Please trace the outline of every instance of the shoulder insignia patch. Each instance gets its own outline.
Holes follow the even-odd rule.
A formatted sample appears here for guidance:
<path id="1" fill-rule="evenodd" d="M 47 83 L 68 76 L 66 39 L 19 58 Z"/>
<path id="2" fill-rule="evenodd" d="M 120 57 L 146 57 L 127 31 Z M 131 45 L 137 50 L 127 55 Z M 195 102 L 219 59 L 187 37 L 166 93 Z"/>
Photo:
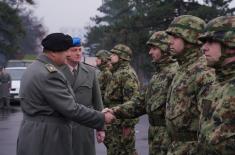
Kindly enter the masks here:
<path id="1" fill-rule="evenodd" d="M 51 64 L 45 64 L 45 66 L 50 73 L 55 72 L 57 72 L 57 70 L 55 66 Z"/>

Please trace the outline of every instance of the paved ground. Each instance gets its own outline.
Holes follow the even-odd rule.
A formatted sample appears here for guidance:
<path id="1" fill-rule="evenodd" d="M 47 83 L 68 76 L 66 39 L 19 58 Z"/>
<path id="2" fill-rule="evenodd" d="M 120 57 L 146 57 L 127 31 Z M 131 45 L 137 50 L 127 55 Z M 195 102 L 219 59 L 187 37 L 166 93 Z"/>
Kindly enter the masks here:
<path id="1" fill-rule="evenodd" d="M 22 119 L 22 113 L 19 107 L 15 106 L 13 108 L 9 109 L 0 109 L 0 155 L 16 155 L 16 144 L 19 127 Z M 148 123 L 147 118 L 146 116 L 142 116 L 139 123 L 136 126 L 136 147 L 139 154 L 140 155 L 148 155 L 147 133 Z M 98 144 L 96 145 L 97 155 L 104 155 L 106 154 L 106 150 L 103 144 Z"/>

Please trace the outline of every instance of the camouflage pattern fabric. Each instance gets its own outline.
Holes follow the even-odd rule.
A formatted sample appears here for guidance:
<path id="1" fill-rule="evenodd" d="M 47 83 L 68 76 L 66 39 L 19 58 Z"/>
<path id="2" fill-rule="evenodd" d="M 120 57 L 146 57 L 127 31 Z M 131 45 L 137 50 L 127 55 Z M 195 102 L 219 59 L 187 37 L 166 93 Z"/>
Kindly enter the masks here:
<path id="1" fill-rule="evenodd" d="M 234 43 L 235 37 L 234 33 L 235 21 L 235 17 L 233 16 L 220 16 L 222 17 L 218 17 L 212 20 L 207 24 L 203 34 L 200 35 L 199 39 L 204 42 L 206 41 L 204 40 L 210 39 L 221 42 L 226 46 L 231 48 L 235 47 L 235 41 Z"/>
<path id="2" fill-rule="evenodd" d="M 235 123 L 234 125 L 235 117 L 235 64 L 229 64 L 229 68 L 224 68 L 222 73 L 216 75 L 221 77 L 218 79 L 223 79 L 223 81 L 219 81 L 210 88 L 203 92 L 204 96 L 201 100 L 200 109 L 201 113 L 200 124 L 200 134 L 199 139 L 202 146 L 206 146 L 202 154 L 206 154 L 231 155 L 235 154 Z"/>
<path id="3" fill-rule="evenodd" d="M 100 71 L 98 75 L 98 78 L 101 92 L 102 98 L 103 101 L 104 99 L 105 90 L 107 85 L 107 84 L 110 80 L 112 76 L 112 74 L 109 68 L 108 64 L 109 58 L 110 60 L 111 53 L 109 51 L 105 50 L 100 50 L 96 53 L 96 57 L 100 59 L 101 59 L 101 64 L 96 67 L 98 67 Z M 107 107 L 106 105 L 103 106 Z"/>
<path id="4" fill-rule="evenodd" d="M 173 80 L 169 89 L 167 100 L 166 109 L 166 120 L 167 130 L 172 139 L 173 142 L 168 152 L 168 155 L 174 154 L 178 154 L 180 152 L 193 152 L 196 148 L 192 146 L 197 146 L 197 132 L 199 129 L 199 111 L 197 105 L 198 104 L 199 92 L 205 87 L 211 84 L 215 81 L 215 75 L 214 71 L 206 66 L 206 60 L 204 56 L 199 57 L 199 48 L 194 47 L 186 50 L 183 55 L 177 59 L 179 61 L 180 67 Z"/>
<path id="5" fill-rule="evenodd" d="M 167 151 L 168 145 L 170 144 L 170 140 L 168 135 L 166 131 L 165 122 L 165 112 L 166 98 L 169 86 L 174 76 L 178 69 L 178 63 L 174 59 L 170 58 L 168 53 L 169 47 L 169 37 L 164 31 L 159 31 L 154 33 L 147 42 L 147 45 L 157 47 L 161 49 L 163 58 L 159 62 L 155 62 L 155 70 L 154 74 L 151 79 L 145 93 L 138 97 L 134 98 L 130 101 L 125 102 L 125 104 L 118 106 L 113 108 L 115 113 L 117 117 L 124 118 L 135 118 L 147 113 L 149 118 L 150 126 L 148 131 L 149 149 L 149 155 L 165 155 Z"/>
<path id="6" fill-rule="evenodd" d="M 146 104 L 146 110 L 149 117 L 150 124 L 149 131 L 149 154 L 152 155 L 165 155 L 167 151 L 167 149 L 170 143 L 171 142 L 166 130 L 165 123 L 165 112 L 166 100 L 168 89 L 173 78 L 178 69 L 178 63 L 174 61 L 168 59 L 168 61 L 165 60 L 165 64 L 159 64 L 159 66 L 160 70 L 154 75 L 150 81 L 149 87 L 148 87 L 145 98 Z"/>
<path id="7" fill-rule="evenodd" d="M 159 48 L 162 52 L 162 54 L 167 55 L 169 55 L 169 46 L 170 42 L 169 35 L 164 31 L 156 31 L 158 32 L 154 32 L 147 42 L 146 44 L 150 46 L 154 46 Z"/>
<path id="8" fill-rule="evenodd" d="M 109 51 L 105 50 L 100 50 L 96 53 L 96 57 L 100 59 L 101 59 L 102 63 L 101 61 L 102 64 L 108 63 L 107 62 L 110 58 L 111 53 Z"/>
<path id="9" fill-rule="evenodd" d="M 197 17 L 190 15 L 181 15 L 183 16 L 179 16 L 174 19 L 166 31 L 169 34 L 177 36 L 183 39 L 187 42 L 193 44 L 200 44 L 199 40 L 198 42 L 198 37 L 200 36 L 203 31 L 205 26 L 205 22 L 201 19 Z"/>
<path id="10" fill-rule="evenodd" d="M 108 64 L 106 64 L 102 65 L 98 66 L 98 67 L 100 71 L 98 75 L 98 77 L 101 93 L 103 101 L 104 99 L 105 90 L 106 88 L 108 83 L 111 79 L 112 78 L 112 74 L 107 65 Z M 106 107 L 109 105 L 105 105 L 105 101 L 104 103 L 104 107 Z"/>
<path id="11" fill-rule="evenodd" d="M 117 64 L 113 64 L 113 69 L 112 71 L 113 75 L 110 81 L 107 86 L 105 93 L 104 101 L 107 106 L 107 107 L 111 107 L 120 105 L 129 100 L 133 97 L 139 95 L 139 83 L 138 78 L 134 70 L 130 65 L 128 61 L 124 61 L 120 60 Z M 138 123 L 138 119 L 118 119 L 111 125 L 107 126 L 105 142 L 104 143 L 107 148 L 107 151 L 108 155 L 131 155 L 136 154 L 135 145 L 135 137 L 134 132 L 135 134 L 134 128 L 137 123 Z M 123 136 L 123 129 L 126 128 L 130 128 L 131 130 L 128 136 L 128 137 Z"/>
<path id="12" fill-rule="evenodd" d="M 154 74 L 149 84 L 146 93 L 141 96 L 137 98 L 132 99 L 131 101 L 125 102 L 125 104 L 118 106 L 113 108 L 117 117 L 122 118 L 135 118 L 147 113 L 149 118 L 150 124 L 148 136 L 149 142 L 149 155 L 162 155 L 166 154 L 168 145 L 170 144 L 170 139 L 166 131 L 165 122 L 165 108 L 167 91 L 172 79 L 178 68 L 178 63 L 171 59 L 168 59 L 168 61 L 164 60 L 166 64 L 158 64 L 160 69 Z"/>
<path id="13" fill-rule="evenodd" d="M 106 131 L 106 135 L 104 143 L 107 149 L 107 155 L 137 155 L 137 153 L 135 147 L 135 132 L 134 127 L 131 127 L 130 133 L 129 133 L 127 137 L 124 137 L 123 134 L 123 129 L 122 131 L 123 126 L 122 125 L 114 124 L 112 125 L 108 125 Z"/>
<path id="14" fill-rule="evenodd" d="M 110 52 L 116 54 L 122 59 L 128 61 L 132 60 L 131 59 L 132 54 L 132 50 L 127 46 L 122 44 L 117 44 L 119 45 L 114 46 L 113 50 L 112 48 Z"/>
<path id="15" fill-rule="evenodd" d="M 225 17 L 218 17 L 212 20 L 207 24 L 207 28 L 205 32 L 201 37 L 202 41 L 204 42 L 208 40 L 211 41 L 219 41 L 223 47 L 222 51 L 222 55 L 218 63 L 213 66 L 216 71 L 216 83 L 201 92 L 202 96 L 200 101 L 199 108 L 201 112 L 200 123 L 199 141 L 200 143 L 199 147 L 204 148 L 197 152 L 203 155 L 211 154 L 216 155 L 234 155 L 235 153 L 235 102 L 235 62 L 231 62 L 225 65 L 223 63 L 224 59 L 234 56 L 234 54 L 226 54 L 224 51 L 225 48 L 234 48 L 235 42 L 235 35 L 234 31 L 235 25 L 235 16 L 229 16 Z"/>

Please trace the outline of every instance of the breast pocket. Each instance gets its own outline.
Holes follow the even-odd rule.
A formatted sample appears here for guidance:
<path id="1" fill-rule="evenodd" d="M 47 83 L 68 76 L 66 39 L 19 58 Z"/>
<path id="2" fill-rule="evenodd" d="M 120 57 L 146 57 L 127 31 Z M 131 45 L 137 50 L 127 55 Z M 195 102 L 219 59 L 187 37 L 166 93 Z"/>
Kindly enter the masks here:
<path id="1" fill-rule="evenodd" d="M 92 85 L 88 83 L 89 84 L 86 84 L 79 86 L 75 92 L 76 95 L 79 103 L 84 105 L 88 107 L 91 107 L 92 105 Z"/>

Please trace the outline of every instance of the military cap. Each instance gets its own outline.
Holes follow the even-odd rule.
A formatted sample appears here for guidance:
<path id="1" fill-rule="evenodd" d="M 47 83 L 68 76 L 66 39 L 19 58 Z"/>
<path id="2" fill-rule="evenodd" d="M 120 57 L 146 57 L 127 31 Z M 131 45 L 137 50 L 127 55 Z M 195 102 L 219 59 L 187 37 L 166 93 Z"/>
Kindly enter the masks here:
<path id="1" fill-rule="evenodd" d="M 105 50 L 100 50 L 96 53 L 96 57 L 104 61 L 108 60 L 110 58 L 111 54 L 109 51 Z"/>
<path id="2" fill-rule="evenodd" d="M 128 46 L 127 46 L 123 44 L 117 44 L 119 45 L 115 45 L 113 49 L 112 48 L 110 52 L 118 55 L 121 59 L 129 61 L 130 59 L 131 61 L 132 51 Z"/>
<path id="3" fill-rule="evenodd" d="M 174 35 L 183 39 L 187 42 L 193 44 L 198 44 L 202 43 L 198 40 L 198 37 L 202 34 L 205 27 L 205 21 L 200 18 L 195 16 L 189 15 L 181 15 L 183 16 L 179 16 L 174 19 L 166 31 L 168 34 L 173 35 Z"/>
<path id="4" fill-rule="evenodd" d="M 164 31 L 157 31 L 159 32 L 154 32 L 147 42 L 146 44 L 151 46 L 152 45 L 158 47 L 160 49 L 162 50 L 160 51 L 167 52 L 169 50 L 170 40 L 169 35 Z"/>
<path id="5" fill-rule="evenodd" d="M 78 37 L 74 37 L 72 38 L 73 40 L 73 46 L 81 46 L 81 39 Z"/>
<path id="6" fill-rule="evenodd" d="M 208 24 L 207 24 L 203 34 L 201 36 L 200 34 L 199 41 L 200 39 L 203 43 L 204 42 L 208 40 L 212 40 L 217 41 L 228 47 L 233 48 L 235 48 L 235 16 L 221 16 L 216 18 L 215 18 L 208 22 Z"/>
<path id="7" fill-rule="evenodd" d="M 50 34 L 43 39 L 41 43 L 44 48 L 44 49 L 55 52 L 61 52 L 66 50 L 73 46 L 73 41 L 71 36 L 63 34 L 64 33 L 54 33 Z"/>

